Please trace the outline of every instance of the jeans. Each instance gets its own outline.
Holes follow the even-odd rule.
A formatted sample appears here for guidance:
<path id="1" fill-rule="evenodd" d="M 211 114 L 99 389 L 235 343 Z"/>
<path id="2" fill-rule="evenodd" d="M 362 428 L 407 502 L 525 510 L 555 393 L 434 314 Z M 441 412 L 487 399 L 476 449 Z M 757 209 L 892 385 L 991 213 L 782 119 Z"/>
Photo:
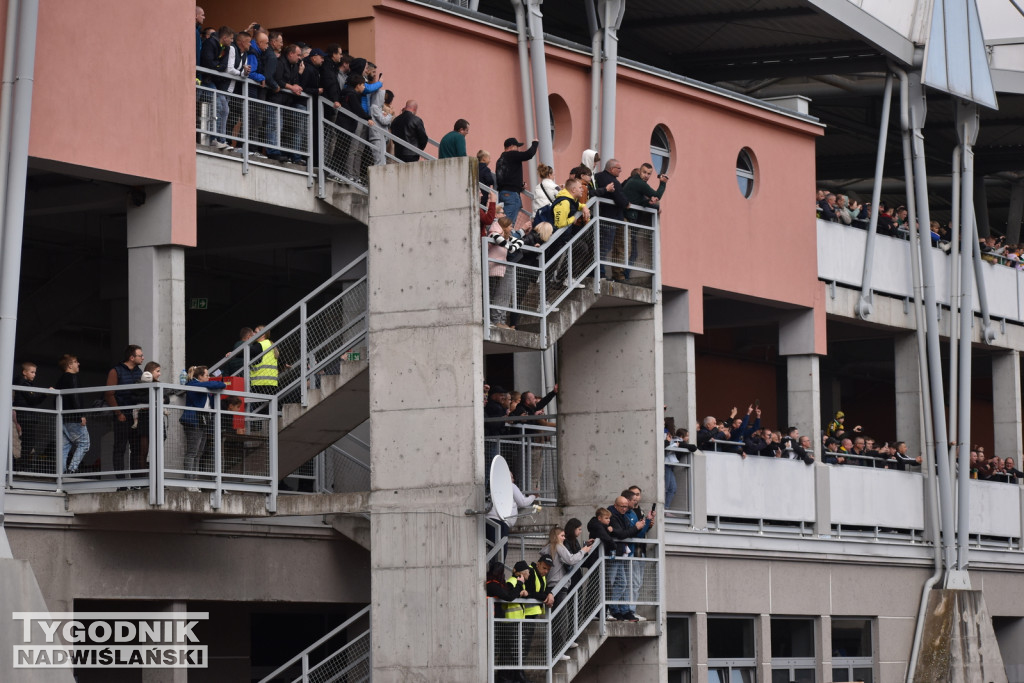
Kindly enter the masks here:
<path id="1" fill-rule="evenodd" d="M 609 253 L 612 249 L 615 242 L 617 229 L 617 225 L 609 222 L 601 221 L 599 225 L 599 255 L 602 262 L 600 269 L 600 277 L 605 278 L 606 276 L 604 261 L 606 261 Z"/>
<path id="2" fill-rule="evenodd" d="M 666 465 L 664 469 L 665 487 L 665 501 L 664 506 L 667 510 L 671 505 L 671 503 L 677 491 L 677 483 L 674 471 L 674 467 Z"/>
<path id="3" fill-rule="evenodd" d="M 226 143 L 225 133 L 227 129 L 229 110 L 227 96 L 218 92 L 216 95 L 216 118 L 217 116 L 216 127 L 217 137 L 213 138 L 216 142 Z"/>
<path id="4" fill-rule="evenodd" d="M 65 422 L 62 429 L 63 433 L 62 461 L 65 465 L 67 473 L 76 473 L 83 458 L 90 448 L 90 437 L 86 426 L 78 422 Z M 73 460 L 68 464 L 67 459 L 73 447 L 75 447 L 75 454 Z"/>
<path id="5" fill-rule="evenodd" d="M 130 451 L 130 469 L 145 469 L 141 455 L 141 445 L 138 430 L 132 428 L 132 421 L 130 417 L 130 411 L 125 411 L 126 421 L 115 420 L 113 429 L 114 435 L 112 466 L 115 471 L 128 469 L 129 458 L 125 452 L 126 448 Z M 125 474 L 116 474 L 117 478 L 125 478 Z"/>
<path id="6" fill-rule="evenodd" d="M 206 441 L 207 433 L 205 425 L 192 425 L 184 424 L 183 426 L 185 435 L 186 451 L 184 458 L 184 469 L 188 471 L 195 471 L 199 457 L 202 455 Z"/>
<path id="7" fill-rule="evenodd" d="M 515 274 L 507 267 L 504 276 L 489 276 L 489 280 L 492 305 L 506 307 L 510 305 L 515 278 Z M 490 322 L 492 325 L 497 324 L 504 324 L 507 319 L 507 311 L 494 308 L 490 308 Z"/>
<path id="8" fill-rule="evenodd" d="M 293 157 L 301 156 L 300 152 L 305 150 L 306 128 L 306 118 L 294 111 L 288 110 L 282 110 L 284 118 L 284 140 L 283 145 L 286 149 L 285 153 Z M 305 104 L 297 104 L 292 108 L 305 112 L 307 109 Z"/>
<path id="9" fill-rule="evenodd" d="M 522 200 L 519 192 L 505 191 L 499 191 L 499 202 L 503 203 L 504 212 L 513 222 L 513 226 L 518 220 L 518 216 L 519 212 L 522 207 Z"/>
<path id="10" fill-rule="evenodd" d="M 636 609 L 635 601 L 638 599 L 644 578 L 644 573 L 646 562 L 638 561 L 632 561 L 628 563 L 627 571 L 630 582 L 630 590 L 629 599 L 634 602 L 628 606 L 628 611 L 635 613 Z"/>
<path id="11" fill-rule="evenodd" d="M 605 561 L 608 567 L 607 585 L 611 587 L 611 592 L 610 602 L 623 604 L 611 604 L 609 610 L 612 615 L 621 615 L 627 613 L 629 609 L 625 602 L 629 599 L 630 585 L 627 575 L 629 561 L 611 558 Z"/>

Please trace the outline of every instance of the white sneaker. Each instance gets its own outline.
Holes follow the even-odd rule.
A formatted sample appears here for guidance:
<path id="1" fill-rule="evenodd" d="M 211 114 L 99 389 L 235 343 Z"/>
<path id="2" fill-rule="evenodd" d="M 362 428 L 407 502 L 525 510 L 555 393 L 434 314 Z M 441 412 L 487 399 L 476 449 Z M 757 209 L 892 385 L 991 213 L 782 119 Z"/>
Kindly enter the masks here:
<path id="1" fill-rule="evenodd" d="M 200 492 L 201 490 L 197 487 L 188 487 L 186 490 L 186 491 L 191 492 Z"/>
<path id="2" fill-rule="evenodd" d="M 568 646 L 570 650 L 571 649 L 578 648 L 578 644 L 577 642 L 573 642 Z"/>
<path id="3" fill-rule="evenodd" d="M 228 149 L 229 145 L 223 142 L 218 141 L 214 143 L 214 145 L 218 150 L 223 150 Z"/>
<path id="4" fill-rule="evenodd" d="M 564 654 L 559 657 L 560 661 L 569 661 L 570 659 L 571 658 L 567 655 Z"/>
<path id="5" fill-rule="evenodd" d="M 637 621 L 644 622 L 642 621 L 647 621 L 647 618 L 638 614 L 633 613 Z"/>

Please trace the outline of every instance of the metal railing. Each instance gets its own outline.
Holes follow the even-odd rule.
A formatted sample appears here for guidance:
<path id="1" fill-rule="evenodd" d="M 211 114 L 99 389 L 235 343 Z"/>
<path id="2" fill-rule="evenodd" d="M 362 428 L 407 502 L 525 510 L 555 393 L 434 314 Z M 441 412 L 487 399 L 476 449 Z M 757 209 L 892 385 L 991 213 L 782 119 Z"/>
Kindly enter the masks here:
<path id="1" fill-rule="evenodd" d="M 244 377 L 245 388 L 251 391 L 253 366 L 267 365 L 266 356 L 274 354 L 278 374 L 274 385 L 260 387 L 260 391 L 275 395 L 281 403 L 299 403 L 304 407 L 308 406 L 309 391 L 320 387 L 327 376 L 340 374 L 342 362 L 365 360 L 368 313 L 367 252 L 358 257 L 260 330 L 256 336 L 263 335 L 273 342 L 264 350 L 253 356 L 250 343 L 242 344 L 210 368 L 211 372 L 220 369 L 228 375 Z"/>
<path id="2" fill-rule="evenodd" d="M 263 493 L 268 495 L 268 510 L 276 511 L 277 479 L 276 441 L 277 437 L 277 397 L 229 390 L 211 391 L 204 387 L 140 384 L 57 390 L 14 386 L 16 424 L 8 452 L 8 477 L 5 483 L 10 488 L 61 491 L 72 493 L 130 488 L 149 488 L 150 505 L 163 505 L 168 486 L 212 492 L 212 506 L 219 509 L 223 492 L 231 491 Z M 166 400 L 171 393 L 185 394 L 188 405 L 172 405 Z M 111 406 L 106 403 L 108 392 L 114 392 L 119 405 Z M 242 400 L 230 409 L 229 397 Z"/>
<path id="3" fill-rule="evenodd" d="M 626 279 L 635 271 L 644 275 L 630 283 L 651 288 L 656 297 L 659 286 L 658 219 L 657 210 L 634 207 L 650 225 L 609 218 L 600 218 L 601 207 L 610 205 L 610 201 L 594 197 L 586 205 L 591 211 L 591 219 L 582 228 L 568 227 L 558 231 L 541 247 L 524 246 L 516 254 L 514 261 L 489 256 L 490 238 L 481 239 L 483 270 L 484 318 L 491 324 L 485 328 L 485 338 L 490 339 L 490 326 L 510 323 L 510 316 L 525 317 L 539 325 L 541 345 L 547 346 L 547 319 L 575 289 L 586 287 L 585 280 L 590 279 L 594 293 L 600 292 L 600 280 L 609 274 Z"/>
<path id="4" fill-rule="evenodd" d="M 300 159 L 303 169 L 277 166 L 287 171 L 307 175 L 307 187 L 313 187 L 313 116 L 309 109 L 311 98 L 305 94 L 291 96 L 303 101 L 302 105 L 290 106 L 271 102 L 262 97 L 252 97 L 250 91 L 265 93 L 266 89 L 254 81 L 201 67 L 196 67 L 197 73 L 228 81 L 233 85 L 233 93 L 218 89 L 212 84 L 196 84 L 196 130 L 199 145 L 217 148 L 218 144 L 235 143 L 217 151 L 241 152 L 237 157 L 230 154 L 226 158 L 235 158 L 241 162 L 243 175 L 248 173 L 250 164 L 268 164 L 270 156 L 280 155 L 284 160 Z M 198 153 L 215 154 L 211 151 L 197 149 Z"/>
<path id="5" fill-rule="evenodd" d="M 488 609 L 489 660 L 488 681 L 493 683 L 497 671 L 542 671 L 549 683 L 553 680 L 553 669 L 596 617 L 599 634 L 606 634 L 605 609 L 611 606 L 644 606 L 660 632 L 661 617 L 662 575 L 657 540 L 629 539 L 631 543 L 648 548 L 650 557 L 606 557 L 607 550 L 598 542 L 587 558 L 568 572 L 550 591 L 557 599 L 553 609 L 542 608 L 543 614 L 533 619 L 512 619 L 496 617 L 493 609 Z M 536 607 L 537 600 L 521 599 L 514 602 Z M 499 610 L 510 603 L 497 602 Z"/>
<path id="6" fill-rule="evenodd" d="M 535 495 L 540 503 L 553 503 L 557 501 L 558 454 L 557 443 L 557 427 L 538 423 L 542 421 L 556 422 L 557 416 L 542 415 L 533 417 L 527 416 L 500 418 L 490 418 L 484 421 L 489 424 L 500 423 L 506 433 L 501 435 L 485 436 L 485 453 L 488 466 L 492 457 L 498 455 L 504 457 L 518 485 L 525 495 Z"/>
<path id="7" fill-rule="evenodd" d="M 368 683 L 372 677 L 370 606 L 367 606 L 262 679 L 258 683 L 333 683 L 343 681 L 347 683 Z M 331 651 L 325 657 L 321 653 L 325 650 Z M 341 646 L 333 649 L 339 642 Z M 357 635 L 351 636 L 352 631 Z"/>
<path id="8" fill-rule="evenodd" d="M 665 449 L 665 473 L 666 483 L 671 476 L 677 486 L 671 500 L 666 500 L 666 514 L 673 518 L 688 522 L 692 519 L 693 489 L 693 467 L 692 452 L 687 449 L 673 446 Z"/>

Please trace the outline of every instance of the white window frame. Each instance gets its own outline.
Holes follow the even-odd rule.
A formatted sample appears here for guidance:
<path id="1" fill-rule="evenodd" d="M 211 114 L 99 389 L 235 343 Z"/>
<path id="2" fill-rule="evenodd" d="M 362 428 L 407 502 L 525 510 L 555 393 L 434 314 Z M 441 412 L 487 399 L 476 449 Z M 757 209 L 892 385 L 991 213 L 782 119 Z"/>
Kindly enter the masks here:
<path id="1" fill-rule="evenodd" d="M 872 681 L 876 680 L 874 664 L 875 660 L 874 643 L 875 620 L 869 617 L 847 616 L 836 616 L 832 618 L 832 629 L 837 621 L 853 621 L 862 620 L 867 622 L 869 630 L 869 636 L 868 641 L 871 645 L 871 656 L 847 657 L 832 657 L 831 669 L 845 668 L 847 672 L 847 680 L 855 681 L 853 669 L 866 669 L 870 671 L 872 676 Z"/>
<path id="2" fill-rule="evenodd" d="M 668 614 L 666 621 L 666 635 L 672 621 L 676 620 L 685 621 L 687 624 L 688 650 L 691 657 L 683 658 L 667 658 L 667 668 L 670 673 L 677 670 L 685 672 L 686 676 L 686 680 L 692 682 L 693 678 L 692 665 L 692 650 L 693 646 L 692 637 L 692 632 L 693 622 L 690 614 Z"/>
<path id="3" fill-rule="evenodd" d="M 747 658 L 724 658 L 720 659 L 708 658 L 707 662 L 709 682 L 712 670 L 724 669 L 727 674 L 723 683 L 731 683 L 733 671 L 749 671 L 751 675 L 750 680 L 757 681 L 756 669 L 757 663 L 757 626 L 755 618 L 751 616 L 733 615 L 708 615 L 708 621 L 725 619 L 750 622 L 752 628 L 754 652 L 752 656 Z"/>
<path id="4" fill-rule="evenodd" d="M 771 664 L 771 670 L 783 670 L 788 671 L 792 680 L 793 672 L 797 670 L 814 672 L 813 680 L 817 683 L 817 671 L 818 645 L 815 635 L 815 625 L 816 619 L 812 617 L 785 616 L 771 618 L 772 631 L 774 635 L 775 624 L 780 621 L 805 621 L 810 624 L 812 641 L 811 645 L 814 655 L 807 657 L 782 657 L 778 658 L 772 657 Z"/>
<path id="5" fill-rule="evenodd" d="M 664 142 L 664 146 L 655 145 L 652 141 L 650 146 L 651 162 L 655 169 L 655 174 L 667 174 L 671 163 L 671 157 L 672 151 L 670 146 L 670 142 L 667 130 L 663 125 L 657 124 L 652 132 L 652 139 L 656 135 Z M 656 162 L 656 156 L 664 158 L 664 165 L 661 169 Z"/>
<path id="6" fill-rule="evenodd" d="M 736 174 L 739 189 L 742 195 L 746 198 L 750 198 L 754 191 L 756 180 L 755 165 L 752 153 L 745 147 L 740 150 L 737 157 Z M 745 158 L 749 165 L 749 169 L 740 164 L 740 158 Z M 748 181 L 747 188 L 745 191 L 742 181 L 744 180 Z"/>

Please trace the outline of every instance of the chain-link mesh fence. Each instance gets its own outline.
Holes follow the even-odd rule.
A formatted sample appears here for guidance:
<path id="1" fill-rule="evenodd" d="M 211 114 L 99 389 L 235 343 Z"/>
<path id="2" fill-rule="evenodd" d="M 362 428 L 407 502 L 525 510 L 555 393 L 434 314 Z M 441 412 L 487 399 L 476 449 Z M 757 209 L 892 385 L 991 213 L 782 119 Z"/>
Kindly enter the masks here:
<path id="1" fill-rule="evenodd" d="M 555 502 L 557 498 L 558 453 L 557 446 L 557 429 L 553 426 L 514 424 L 503 427 L 509 434 L 485 437 L 485 452 L 491 455 L 502 455 L 521 490 L 528 495 L 536 495 L 541 502 Z M 555 422 L 555 416 L 545 416 L 545 422 Z"/>
<path id="2" fill-rule="evenodd" d="M 322 168 L 325 173 L 335 178 L 354 183 L 364 190 L 368 189 L 368 168 L 375 163 L 375 153 L 376 143 L 369 140 L 369 127 L 347 116 L 345 112 L 339 112 L 337 123 L 326 118 L 321 123 L 323 134 L 323 151 Z"/>
<path id="3" fill-rule="evenodd" d="M 370 618 L 370 608 L 366 607 L 294 657 L 259 682 L 264 683 L 370 683 L 372 672 Z"/>

